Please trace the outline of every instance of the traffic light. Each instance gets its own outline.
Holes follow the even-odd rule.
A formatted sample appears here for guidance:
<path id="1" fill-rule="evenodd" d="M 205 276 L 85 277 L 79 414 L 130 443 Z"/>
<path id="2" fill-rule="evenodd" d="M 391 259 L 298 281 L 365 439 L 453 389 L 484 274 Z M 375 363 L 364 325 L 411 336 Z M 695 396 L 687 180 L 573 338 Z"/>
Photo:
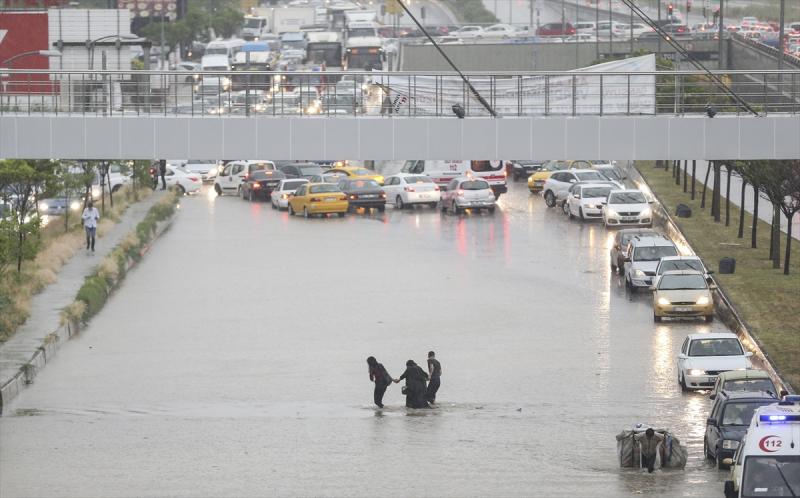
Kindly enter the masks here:
<path id="1" fill-rule="evenodd" d="M 686 13 L 689 14 L 691 10 L 692 4 L 690 3 L 692 2 L 687 0 L 686 5 Z"/>
<path id="2" fill-rule="evenodd" d="M 713 15 L 713 21 L 715 25 L 717 24 L 717 20 L 719 16 L 719 10 L 718 8 L 714 10 Z"/>
<path id="3" fill-rule="evenodd" d="M 669 3 L 667 7 L 667 10 L 668 16 L 672 16 L 674 8 L 672 3 Z"/>

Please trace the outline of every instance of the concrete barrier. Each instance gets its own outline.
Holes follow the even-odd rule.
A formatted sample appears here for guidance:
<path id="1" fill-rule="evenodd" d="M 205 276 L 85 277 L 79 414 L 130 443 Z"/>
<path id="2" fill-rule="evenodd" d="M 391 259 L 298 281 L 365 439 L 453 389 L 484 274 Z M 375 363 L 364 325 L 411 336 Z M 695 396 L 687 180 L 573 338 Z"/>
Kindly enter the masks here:
<path id="1" fill-rule="evenodd" d="M 739 337 L 744 346 L 753 353 L 753 364 L 769 374 L 776 386 L 784 389 L 791 393 L 795 392 L 792 386 L 783 380 L 778 370 L 772 363 L 759 342 L 750 331 L 746 323 L 736 309 L 734 304 L 715 280 L 717 287 L 713 293 L 715 306 L 715 312 L 718 318 Z M 652 190 L 636 167 L 630 162 L 626 168 L 628 177 L 637 187 L 646 192 L 651 192 L 657 201 L 653 213 L 654 225 L 662 230 L 678 247 L 681 253 L 685 255 L 694 255 L 695 253 L 690 244 L 662 202 Z M 695 217 L 700 213 L 694 213 Z"/>

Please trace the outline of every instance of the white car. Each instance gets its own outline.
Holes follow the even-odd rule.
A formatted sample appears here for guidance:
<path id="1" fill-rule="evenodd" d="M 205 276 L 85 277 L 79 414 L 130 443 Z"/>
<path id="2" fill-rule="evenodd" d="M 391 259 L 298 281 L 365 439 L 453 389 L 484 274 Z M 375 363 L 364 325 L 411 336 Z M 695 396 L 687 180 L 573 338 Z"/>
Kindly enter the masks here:
<path id="1" fill-rule="evenodd" d="M 625 285 L 632 292 L 644 287 L 648 288 L 652 285 L 657 266 L 663 257 L 678 256 L 678 249 L 673 242 L 662 235 L 656 234 L 635 235 L 630 239 L 624 254 L 624 265 Z"/>
<path id="2" fill-rule="evenodd" d="M 200 176 L 185 169 L 169 165 L 167 165 L 165 176 L 165 180 L 168 187 L 173 186 L 177 188 L 181 193 L 188 194 L 194 193 L 200 190 L 202 186 L 202 180 Z"/>
<path id="3" fill-rule="evenodd" d="M 449 209 L 453 214 L 460 214 L 466 209 L 476 210 L 485 209 L 490 213 L 494 213 L 496 200 L 493 192 L 488 182 L 482 180 L 466 177 L 460 177 L 454 179 L 449 183 L 446 191 L 441 193 L 441 210 L 445 211 Z"/>
<path id="4" fill-rule="evenodd" d="M 253 171 L 260 170 L 266 170 L 275 171 L 276 167 L 274 163 L 270 161 L 248 160 L 242 161 L 233 161 L 226 164 L 222 170 L 217 175 L 214 180 L 214 189 L 218 195 L 229 194 L 240 195 L 240 189 L 242 184 Z"/>
<path id="5" fill-rule="evenodd" d="M 462 39 L 479 39 L 483 38 L 484 34 L 484 29 L 480 26 L 467 25 L 469 26 L 463 26 L 457 30 L 450 34 Z"/>
<path id="6" fill-rule="evenodd" d="M 204 182 L 211 182 L 217 175 L 219 166 L 216 160 L 188 160 L 183 162 L 182 167 L 189 172 L 199 175 Z"/>
<path id="7" fill-rule="evenodd" d="M 582 34 L 587 34 L 596 35 L 596 23 L 592 21 L 580 21 L 575 23 L 574 22 L 574 27 L 577 33 Z"/>
<path id="8" fill-rule="evenodd" d="M 302 185 L 309 183 L 309 180 L 305 179 L 283 179 L 279 184 L 270 194 L 271 201 L 271 205 L 273 209 L 283 210 L 288 209 L 288 201 L 290 194 L 294 194 L 297 189 Z"/>
<path id="9" fill-rule="evenodd" d="M 514 27 L 510 25 L 506 24 L 495 24 L 484 29 L 483 37 L 489 39 L 489 38 L 498 39 L 509 39 L 515 37 L 519 35 L 519 31 Z"/>
<path id="10" fill-rule="evenodd" d="M 562 199 L 572 184 L 580 182 L 605 182 L 609 180 L 599 172 L 591 169 L 576 169 L 572 170 L 565 170 L 553 172 L 545 182 L 542 188 L 542 194 L 548 207 L 555 207 L 560 193 Z"/>
<path id="11" fill-rule="evenodd" d="M 570 195 L 566 199 L 564 206 L 565 213 L 572 219 L 577 216 L 582 220 L 590 219 L 594 218 L 598 219 L 602 217 L 602 213 L 603 203 L 614 188 L 610 185 L 606 184 L 598 184 L 588 183 L 574 186 Z"/>
<path id="12" fill-rule="evenodd" d="M 699 389 L 712 389 L 719 373 L 734 370 L 744 370 L 752 368 L 750 358 L 753 352 L 746 352 L 737 336 L 732 332 L 717 333 L 690 334 L 684 341 L 677 359 L 678 381 L 682 390 Z"/>
<path id="13" fill-rule="evenodd" d="M 709 284 L 712 283 L 710 275 L 714 272 L 708 270 L 703 263 L 700 257 L 695 255 L 688 256 L 669 256 L 661 258 L 655 271 L 655 275 L 653 279 L 653 286 L 657 286 L 660 278 L 663 273 L 667 271 L 674 271 L 678 270 L 687 271 L 697 271 L 701 273 Z"/>
<path id="14" fill-rule="evenodd" d="M 637 189 L 628 189 L 626 190 L 614 190 L 610 192 L 608 197 L 603 206 L 603 220 L 606 227 L 623 225 L 628 226 L 652 226 L 653 218 L 652 210 L 648 201 L 642 192 Z"/>
<path id="15" fill-rule="evenodd" d="M 647 33 L 654 32 L 653 28 L 650 27 L 644 24 L 635 23 L 631 25 L 630 24 L 624 25 L 624 31 L 630 35 L 632 28 L 633 38 L 638 39 L 642 34 Z"/>
<path id="16" fill-rule="evenodd" d="M 598 38 L 594 35 L 589 33 L 579 33 L 566 37 L 564 40 L 565 43 L 576 43 L 574 42 L 583 43 L 587 43 L 596 42 Z"/>
<path id="17" fill-rule="evenodd" d="M 401 173 L 385 179 L 383 189 L 387 197 L 387 202 L 392 203 L 396 209 L 400 209 L 417 204 L 426 204 L 435 209 L 441 198 L 441 194 L 439 186 L 435 184 L 430 177 L 423 175 L 418 175 Z"/>

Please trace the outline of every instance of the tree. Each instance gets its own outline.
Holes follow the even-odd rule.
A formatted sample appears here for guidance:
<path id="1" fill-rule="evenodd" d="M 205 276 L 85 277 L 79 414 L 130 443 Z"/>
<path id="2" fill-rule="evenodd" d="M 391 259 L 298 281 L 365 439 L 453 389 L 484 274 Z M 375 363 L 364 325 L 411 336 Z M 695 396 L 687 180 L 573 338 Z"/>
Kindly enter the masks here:
<path id="1" fill-rule="evenodd" d="M 31 166 L 28 162 L 20 160 L 6 160 L 0 162 L 0 191 L 4 192 L 11 205 L 11 212 L 9 216 L 0 221 L 0 237 L 4 238 L 0 255 L 5 260 L 0 262 L 0 269 L 4 269 L 16 262 L 17 274 L 20 274 L 23 260 L 33 259 L 40 245 L 39 231 L 40 225 L 40 218 L 36 214 L 36 192 L 38 188 L 46 179 L 46 173 Z"/>
<path id="2" fill-rule="evenodd" d="M 794 160 L 788 160 L 784 161 L 775 161 L 776 167 L 774 183 L 779 185 L 776 190 L 775 195 L 783 195 L 778 204 L 781 211 L 787 218 L 787 235 L 784 262 L 784 275 L 790 275 L 790 261 L 792 237 L 792 224 L 793 218 L 800 210 L 800 161 Z"/>
<path id="3" fill-rule="evenodd" d="M 757 230 L 761 188 L 767 177 L 767 172 L 770 167 L 770 161 L 758 160 L 759 161 L 740 162 L 738 168 L 741 176 L 744 181 L 750 183 L 753 189 L 753 219 L 751 229 L 751 248 L 757 248 Z M 744 209 L 744 203 L 742 203 L 742 209 Z"/>

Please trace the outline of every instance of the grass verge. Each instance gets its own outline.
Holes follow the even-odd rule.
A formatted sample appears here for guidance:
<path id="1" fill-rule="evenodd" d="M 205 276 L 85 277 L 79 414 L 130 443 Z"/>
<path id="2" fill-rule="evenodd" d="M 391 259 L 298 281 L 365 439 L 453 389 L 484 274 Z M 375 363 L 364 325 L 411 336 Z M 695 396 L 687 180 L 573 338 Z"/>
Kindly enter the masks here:
<path id="1" fill-rule="evenodd" d="M 40 235 L 42 239 L 42 248 L 33 260 L 23 262 L 21 273 L 10 271 L 0 277 L 0 343 L 6 342 L 27 319 L 30 313 L 31 299 L 46 286 L 56 281 L 58 271 L 86 244 L 79 214 L 70 215 L 70 223 L 66 227 L 62 217 L 57 217 L 42 228 Z M 141 189 L 136 193 L 125 187 L 114 195 L 115 204 L 113 208 L 107 207 L 98 226 L 98 234 L 101 238 L 119 221 L 122 215 L 133 202 L 149 196 L 152 191 L 148 188 Z"/>
<path id="2" fill-rule="evenodd" d="M 140 260 L 145 249 L 155 236 L 158 223 L 168 218 L 174 213 L 180 196 L 177 192 L 171 191 L 150 208 L 145 217 L 128 236 L 123 239 L 98 265 L 94 273 L 88 276 L 79 290 L 73 303 L 64 309 L 62 313 L 62 323 L 69 321 L 87 322 L 102 309 L 111 293 L 124 279 L 130 262 Z"/>
<path id="3" fill-rule="evenodd" d="M 447 5 L 459 20 L 463 23 L 492 24 L 499 22 L 496 16 L 484 6 L 482 0 L 443 0 L 443 3 Z"/>
<path id="4" fill-rule="evenodd" d="M 694 249 L 712 270 L 718 270 L 718 261 L 724 257 L 736 258 L 736 272 L 732 274 L 715 274 L 715 279 L 730 299 L 768 356 L 787 382 L 796 388 L 800 388 L 800 272 L 800 244 L 794 240 L 789 276 L 783 275 L 783 269 L 773 269 L 769 254 L 770 225 L 759 219 L 757 229 L 757 249 L 750 248 L 750 230 L 753 220 L 753 216 L 745 212 L 744 239 L 737 238 L 740 209 L 731 202 L 731 223 L 727 228 L 724 223 L 724 196 L 722 202 L 722 221 L 716 224 L 710 214 L 711 189 L 707 190 L 706 209 L 700 209 L 702 182 L 696 182 L 697 195 L 695 201 L 691 200 L 690 193 L 683 193 L 683 187 L 676 185 L 669 171 L 654 168 L 652 162 L 637 163 L 638 169 L 654 193 L 673 218 Z M 691 218 L 678 218 L 673 215 L 678 202 L 690 206 L 693 212 Z M 781 249 L 785 250 L 785 234 L 781 235 Z"/>

